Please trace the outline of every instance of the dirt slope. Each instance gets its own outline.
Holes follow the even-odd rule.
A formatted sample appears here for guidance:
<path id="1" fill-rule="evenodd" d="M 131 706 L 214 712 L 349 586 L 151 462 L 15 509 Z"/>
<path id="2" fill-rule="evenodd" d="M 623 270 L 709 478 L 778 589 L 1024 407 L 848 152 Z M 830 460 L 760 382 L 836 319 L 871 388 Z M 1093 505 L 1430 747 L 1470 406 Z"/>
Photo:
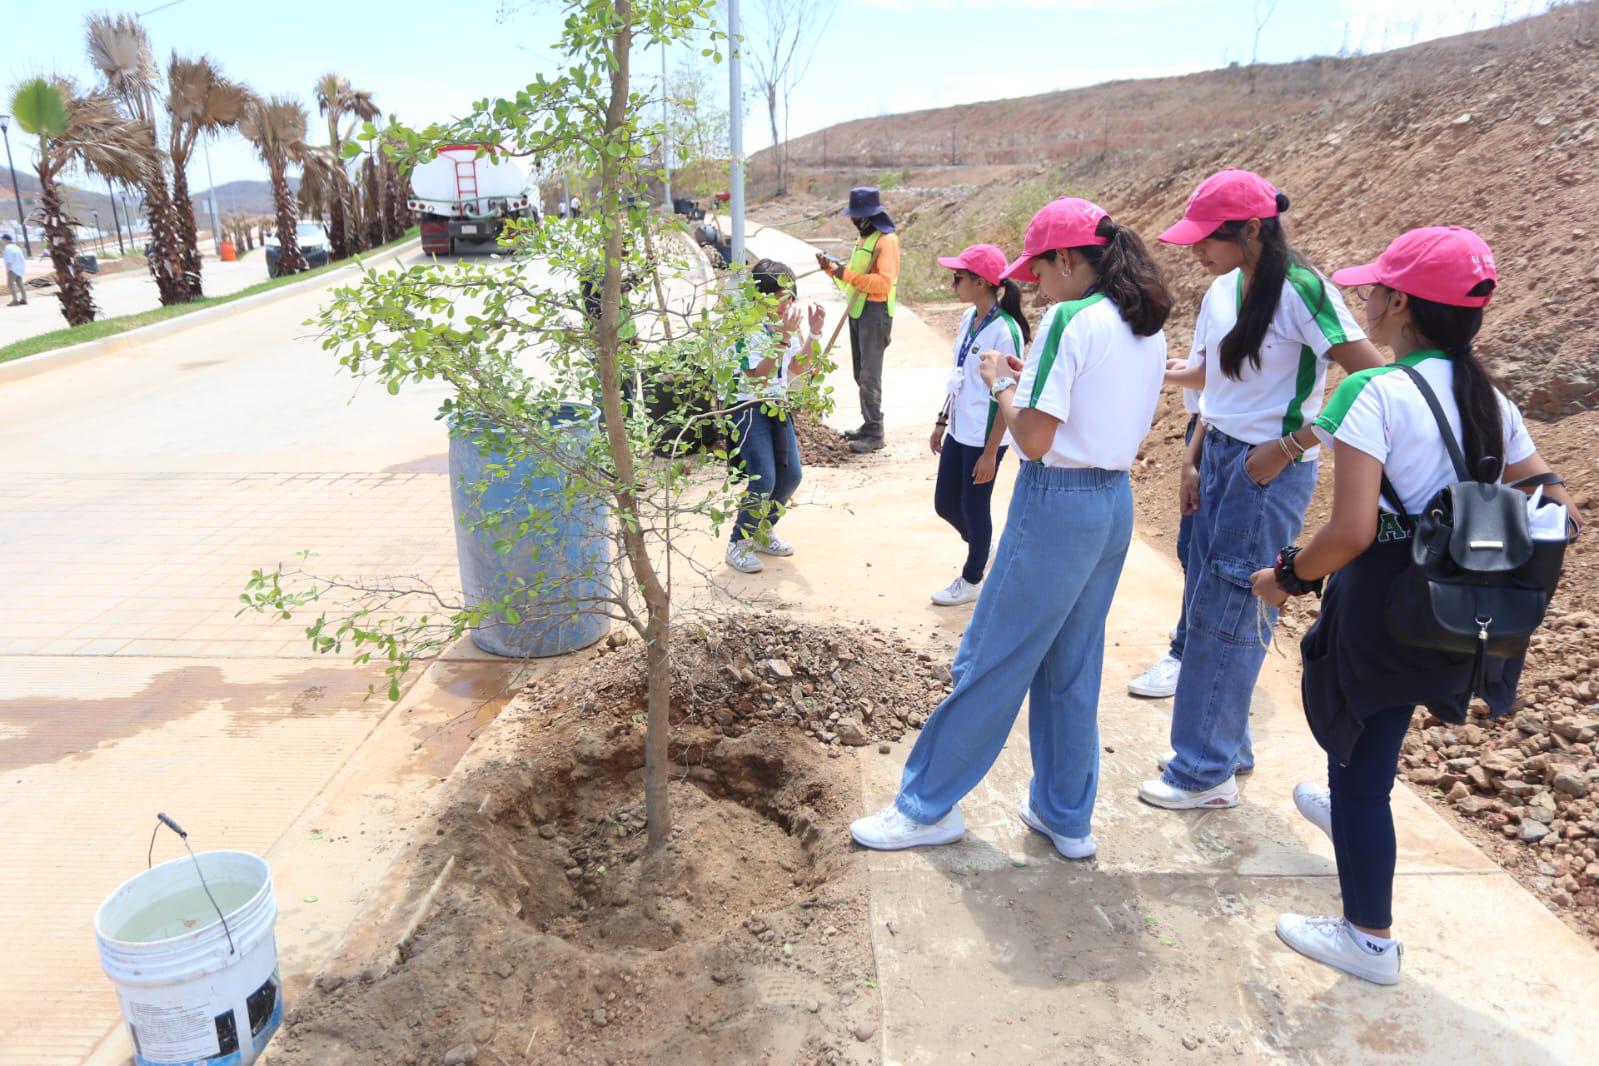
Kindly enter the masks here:
<path id="1" fill-rule="evenodd" d="M 1293 242 L 1324 270 L 1374 256 L 1396 233 L 1418 225 L 1457 223 L 1477 228 L 1496 249 L 1502 280 L 1478 349 L 1528 416 L 1541 453 L 1564 473 L 1591 522 L 1599 513 L 1599 341 L 1599 247 L 1599 43 L 1599 5 L 1584 4 L 1508 26 L 1368 58 L 1312 61 L 1264 70 L 1254 97 L 1231 70 L 972 107 L 997 138 L 1024 124 L 1040 157 L 1023 165 L 916 167 L 933 132 L 949 130 L 946 111 L 854 122 L 828 132 L 830 154 L 854 136 L 902 146 L 907 157 L 868 160 L 889 174 L 837 167 L 796 173 L 794 195 L 762 205 L 762 219 L 783 222 L 800 235 L 848 237 L 835 212 L 845 187 L 888 176 L 885 198 L 899 225 L 905 250 L 904 296 L 934 324 L 953 331 L 957 311 L 935 257 L 982 239 L 1016 252 L 1027 219 L 1048 198 L 1069 193 L 1091 197 L 1150 238 L 1179 216 L 1193 187 L 1210 172 L 1230 164 L 1263 172 L 1294 200 L 1286 219 Z M 1553 619 L 1529 659 L 1521 712 L 1498 724 L 1481 717 L 1462 730 L 1426 726 L 1407 748 L 1404 771 L 1415 787 L 1468 826 L 1483 846 L 1574 925 L 1599 937 L 1599 699 L 1599 590 L 1592 534 L 1572 549 Z M 1141 528 L 1169 545 L 1176 529 L 1175 488 L 1183 414 L 1175 396 L 1166 396 L 1136 475 Z M 1182 250 L 1157 247 L 1179 300 L 1168 334 L 1173 351 L 1185 351 L 1207 277 Z M 1104 105 L 1118 101 L 1127 106 L 1107 148 L 1081 152 L 1070 133 Z M 1332 478 L 1324 476 L 1307 525 L 1313 529 L 1327 513 Z M 1290 631 L 1303 631 L 1309 612 L 1290 617 Z"/>

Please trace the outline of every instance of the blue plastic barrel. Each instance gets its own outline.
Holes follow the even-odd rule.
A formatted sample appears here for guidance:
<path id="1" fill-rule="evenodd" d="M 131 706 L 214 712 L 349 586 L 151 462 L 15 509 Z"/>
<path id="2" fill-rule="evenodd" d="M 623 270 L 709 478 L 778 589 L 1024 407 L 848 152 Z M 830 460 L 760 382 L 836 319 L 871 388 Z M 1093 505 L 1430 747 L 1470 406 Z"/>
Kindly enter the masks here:
<path id="1" fill-rule="evenodd" d="M 506 455 L 480 449 L 479 434 L 459 423 L 452 426 L 449 467 L 462 588 L 468 607 L 501 600 L 512 590 L 522 589 L 513 603 L 518 619 L 514 624 L 497 616 L 472 630 L 473 643 L 486 652 L 516 658 L 554 656 L 586 647 L 606 635 L 611 625 L 603 604 L 578 603 L 582 598 L 611 595 L 611 542 L 608 530 L 608 505 L 603 497 L 566 496 L 566 476 L 551 476 L 530 459 L 520 460 L 490 482 L 480 498 L 473 488 L 506 463 Z M 599 411 L 590 405 L 565 404 L 551 414 L 551 422 L 570 443 L 574 453 L 586 451 L 597 431 Z M 530 516 L 539 530 L 518 541 L 515 526 Z M 504 514 L 500 529 L 479 528 L 486 515 Z M 514 540 L 509 552 L 496 551 L 496 541 Z"/>

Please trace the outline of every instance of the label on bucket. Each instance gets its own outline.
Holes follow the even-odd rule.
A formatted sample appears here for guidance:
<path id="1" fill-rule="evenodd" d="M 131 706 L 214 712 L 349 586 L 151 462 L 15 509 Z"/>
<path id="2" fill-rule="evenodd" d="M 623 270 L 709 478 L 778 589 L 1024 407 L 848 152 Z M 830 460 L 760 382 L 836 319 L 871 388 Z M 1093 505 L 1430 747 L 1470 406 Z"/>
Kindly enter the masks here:
<path id="1" fill-rule="evenodd" d="M 212 1017 L 204 1007 L 164 1006 L 134 1002 L 126 1004 L 129 1027 L 138 1066 L 178 1066 L 182 1064 L 213 1064 L 219 1066 L 240 1061 L 238 1039 L 232 1009 Z"/>

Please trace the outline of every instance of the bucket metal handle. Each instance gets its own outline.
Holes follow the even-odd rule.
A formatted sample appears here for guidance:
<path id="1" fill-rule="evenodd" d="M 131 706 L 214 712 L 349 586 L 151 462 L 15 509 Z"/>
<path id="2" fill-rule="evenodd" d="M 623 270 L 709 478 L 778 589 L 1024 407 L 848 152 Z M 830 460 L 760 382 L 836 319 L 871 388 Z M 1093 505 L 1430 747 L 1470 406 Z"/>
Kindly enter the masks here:
<path id="1" fill-rule="evenodd" d="M 203 889 L 216 912 L 224 928 L 232 955 L 236 955 L 237 951 L 223 911 L 217 903 L 207 884 L 201 867 L 189 844 L 187 832 L 166 814 L 157 812 L 157 824 L 153 829 L 147 856 L 147 870 L 153 863 L 153 847 L 160 828 L 164 825 L 180 837 L 194 865 Z"/>

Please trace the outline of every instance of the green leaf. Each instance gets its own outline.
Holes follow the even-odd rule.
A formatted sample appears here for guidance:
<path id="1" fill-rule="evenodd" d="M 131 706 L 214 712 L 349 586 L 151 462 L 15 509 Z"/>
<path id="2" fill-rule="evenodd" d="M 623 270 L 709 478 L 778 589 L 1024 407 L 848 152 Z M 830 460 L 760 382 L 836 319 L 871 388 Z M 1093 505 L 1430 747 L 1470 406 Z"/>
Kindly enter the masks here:
<path id="1" fill-rule="evenodd" d="M 12 101 L 12 110 L 20 127 L 26 132 L 43 137 L 59 137 L 65 133 L 69 120 L 66 102 L 59 88 L 42 78 L 35 78 L 18 87 Z"/>

